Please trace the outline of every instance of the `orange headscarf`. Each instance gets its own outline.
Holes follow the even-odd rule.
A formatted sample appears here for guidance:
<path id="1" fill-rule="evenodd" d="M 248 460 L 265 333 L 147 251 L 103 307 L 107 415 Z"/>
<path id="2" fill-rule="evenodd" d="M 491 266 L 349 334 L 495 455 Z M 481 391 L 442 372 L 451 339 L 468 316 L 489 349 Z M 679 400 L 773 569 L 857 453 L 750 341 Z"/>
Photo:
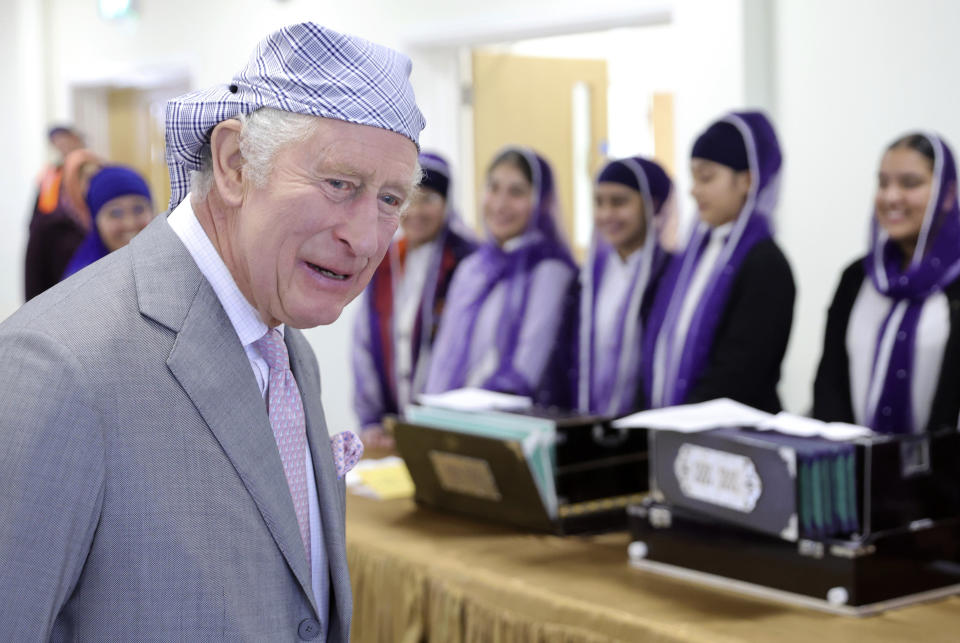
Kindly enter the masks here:
<path id="1" fill-rule="evenodd" d="M 88 149 L 78 149 L 68 154 L 64 159 L 62 185 L 62 195 L 65 206 L 70 213 L 85 229 L 89 229 L 91 225 L 91 215 L 86 204 L 85 194 L 91 177 L 95 173 L 85 169 L 90 165 L 94 165 L 98 169 L 104 165 L 105 161 Z"/>

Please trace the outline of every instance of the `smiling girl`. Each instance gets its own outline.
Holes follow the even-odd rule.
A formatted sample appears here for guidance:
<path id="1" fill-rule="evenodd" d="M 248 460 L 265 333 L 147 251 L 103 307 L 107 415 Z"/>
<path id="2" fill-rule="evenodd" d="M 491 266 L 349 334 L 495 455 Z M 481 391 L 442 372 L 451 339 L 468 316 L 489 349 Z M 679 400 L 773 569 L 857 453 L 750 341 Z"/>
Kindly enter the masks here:
<path id="1" fill-rule="evenodd" d="M 908 134 L 889 145 L 881 160 L 874 202 L 871 251 L 844 271 L 828 314 L 823 354 L 814 386 L 814 416 L 822 420 L 855 422 L 885 433 L 910 433 L 956 425 L 960 404 L 960 268 L 960 210 L 957 205 L 957 174 L 951 150 L 941 138 L 932 134 Z"/>
<path id="2" fill-rule="evenodd" d="M 576 303 L 576 266 L 558 228 L 553 174 L 548 162 L 530 149 L 511 147 L 498 154 L 489 167 L 481 211 L 489 239 L 457 267 L 441 322 L 426 389 L 430 393 L 465 387 L 475 387 L 532 397 L 540 405 L 570 407 L 572 400 L 572 332 Z"/>
<path id="3" fill-rule="evenodd" d="M 659 242 L 658 233 L 673 215 L 674 205 L 672 182 L 661 165 L 640 156 L 611 161 L 599 173 L 594 190 L 594 212 L 595 234 L 581 277 L 582 282 L 578 370 L 578 409 L 583 412 L 614 416 L 623 415 L 644 406 L 640 392 L 640 371 L 642 328 L 667 257 Z"/>
<path id="4" fill-rule="evenodd" d="M 120 166 L 107 166 L 97 172 L 90 181 L 85 200 L 92 218 L 91 228 L 86 237 L 72 257 L 64 272 L 64 279 L 125 245 L 153 219 L 154 213 L 149 187 L 141 175 L 131 168 Z"/>

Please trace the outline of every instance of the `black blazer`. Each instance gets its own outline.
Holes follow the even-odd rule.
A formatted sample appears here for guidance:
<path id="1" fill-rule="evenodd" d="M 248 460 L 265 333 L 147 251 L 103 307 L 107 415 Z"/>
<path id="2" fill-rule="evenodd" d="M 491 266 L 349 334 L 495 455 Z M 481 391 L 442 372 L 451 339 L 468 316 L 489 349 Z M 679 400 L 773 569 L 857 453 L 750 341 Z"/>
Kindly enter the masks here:
<path id="1" fill-rule="evenodd" d="M 783 253 L 771 238 L 757 243 L 747 254 L 734 279 L 726 305 L 721 317 L 705 369 L 697 378 L 686 400 L 691 403 L 726 397 L 768 412 L 779 412 L 782 408 L 776 388 L 780 377 L 780 368 L 790 335 L 796 290 L 790 267 Z"/>
<path id="2" fill-rule="evenodd" d="M 828 312 L 822 356 L 814 384 L 814 417 L 824 421 L 855 422 L 850 389 L 849 360 L 846 348 L 846 337 L 849 319 L 856 299 L 866 276 L 863 260 L 859 259 L 845 269 Z M 943 361 L 927 427 L 928 431 L 945 427 L 956 428 L 960 409 L 960 277 L 943 289 L 949 303 L 950 328 Z"/>

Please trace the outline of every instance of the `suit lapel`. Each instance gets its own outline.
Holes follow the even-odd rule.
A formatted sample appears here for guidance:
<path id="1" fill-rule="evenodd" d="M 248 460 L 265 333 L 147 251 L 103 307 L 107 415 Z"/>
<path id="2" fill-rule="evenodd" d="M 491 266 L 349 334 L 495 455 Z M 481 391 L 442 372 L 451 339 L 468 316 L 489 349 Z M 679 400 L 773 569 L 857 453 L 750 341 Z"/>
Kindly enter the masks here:
<path id="1" fill-rule="evenodd" d="M 177 332 L 177 337 L 166 364 L 217 439 L 255 503 L 274 540 L 317 612 L 306 554 L 300 537 L 296 515 L 267 413 L 247 356 L 219 300 L 185 248 L 166 222 L 149 226 L 160 229 L 143 239 L 143 233 L 133 240 L 141 245 L 132 252 L 139 300 L 143 313 Z"/>
<path id="2" fill-rule="evenodd" d="M 288 327 L 285 332 L 286 341 L 291 361 L 291 368 L 300 390 L 305 412 L 307 431 L 313 462 L 319 502 L 324 543 L 331 572 L 331 600 L 335 602 L 340 624 L 350 623 L 351 602 L 343 598 L 349 590 L 349 575 L 346 563 L 345 550 L 344 521 L 345 509 L 342 483 L 337 477 L 320 396 L 320 377 L 314 361 L 311 347 L 300 331 Z"/>

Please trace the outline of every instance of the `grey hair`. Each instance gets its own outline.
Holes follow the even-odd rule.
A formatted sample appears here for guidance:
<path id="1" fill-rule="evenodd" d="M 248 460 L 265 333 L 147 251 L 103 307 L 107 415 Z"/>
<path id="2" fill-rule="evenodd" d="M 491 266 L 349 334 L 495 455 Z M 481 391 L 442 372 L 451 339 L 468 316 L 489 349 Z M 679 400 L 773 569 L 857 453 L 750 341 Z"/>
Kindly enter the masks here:
<path id="1" fill-rule="evenodd" d="M 239 139 L 240 152 L 244 159 L 244 170 L 253 186 L 260 188 L 265 186 L 277 154 L 285 145 L 303 141 L 313 135 L 322 124 L 323 118 L 266 107 L 262 107 L 248 114 L 240 114 L 237 118 L 241 124 Z M 213 184 L 213 171 L 212 154 L 209 144 L 201 149 L 201 170 L 191 172 L 191 193 L 198 199 L 204 200 Z M 422 170 L 418 160 L 412 182 L 415 187 L 422 179 Z M 404 211 L 409 203 L 409 196 L 403 206 Z"/>
<path id="2" fill-rule="evenodd" d="M 266 184 L 276 155 L 286 145 L 305 140 L 311 136 L 321 124 L 321 119 L 314 116 L 290 112 L 267 107 L 262 107 L 249 114 L 240 114 L 237 118 L 241 124 L 239 140 L 240 151 L 245 163 L 245 173 L 255 187 L 262 187 Z M 205 145 L 201 152 L 201 170 L 191 172 L 191 192 L 198 198 L 202 199 L 206 197 L 213 183 L 212 153 L 209 145 Z"/>

